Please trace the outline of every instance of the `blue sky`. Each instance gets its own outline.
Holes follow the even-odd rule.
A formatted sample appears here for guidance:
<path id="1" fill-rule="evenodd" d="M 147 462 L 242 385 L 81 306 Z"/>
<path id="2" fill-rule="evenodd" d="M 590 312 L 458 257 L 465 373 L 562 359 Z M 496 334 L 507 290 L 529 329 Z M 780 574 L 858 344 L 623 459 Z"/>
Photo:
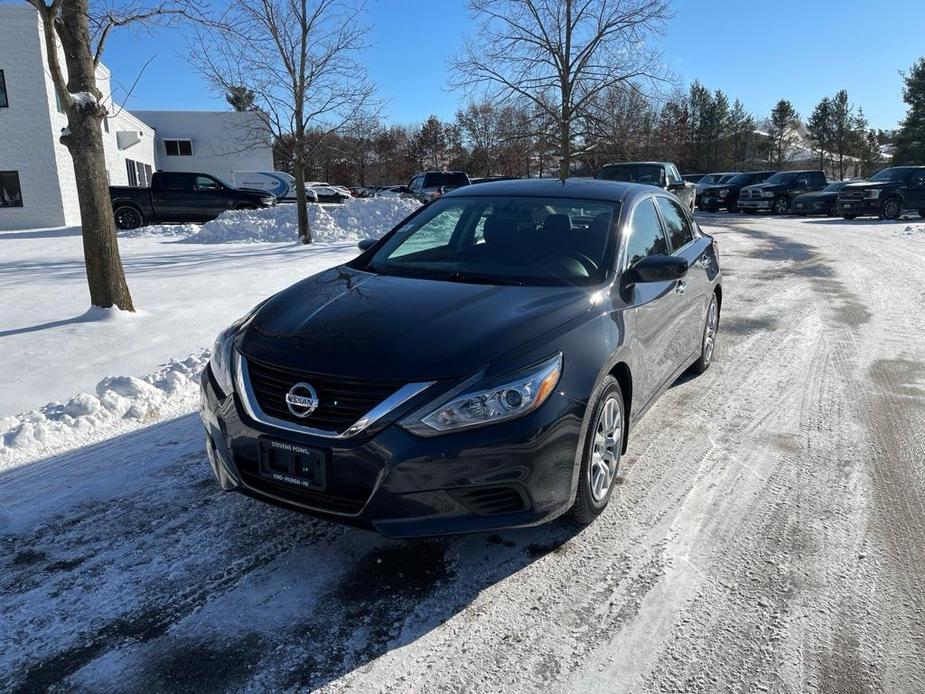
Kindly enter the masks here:
<path id="1" fill-rule="evenodd" d="M 721 88 L 732 98 L 738 97 L 754 115 L 763 117 L 780 97 L 789 98 L 804 117 L 822 96 L 846 88 L 853 102 L 862 106 L 873 127 L 892 128 L 904 116 L 899 70 L 908 68 L 925 51 L 922 30 L 925 25 L 925 3 L 921 0 L 890 0 L 889 4 L 862 0 L 778 0 L 771 2 L 704 0 L 678 0 L 675 16 L 659 43 L 667 63 L 686 87 L 695 77 L 711 89 Z M 452 118 L 461 96 L 446 90 L 447 59 L 455 53 L 471 22 L 462 0 L 369 0 L 368 24 L 372 27 L 364 60 L 386 103 L 385 119 L 399 123 L 419 122 L 432 113 L 442 118 Z M 180 33 L 163 31 L 153 36 L 115 33 L 104 58 L 120 85 L 130 85 L 147 59 L 154 57 L 129 102 L 129 108 L 225 109 L 223 98 L 213 95 L 186 63 L 186 43 Z"/>

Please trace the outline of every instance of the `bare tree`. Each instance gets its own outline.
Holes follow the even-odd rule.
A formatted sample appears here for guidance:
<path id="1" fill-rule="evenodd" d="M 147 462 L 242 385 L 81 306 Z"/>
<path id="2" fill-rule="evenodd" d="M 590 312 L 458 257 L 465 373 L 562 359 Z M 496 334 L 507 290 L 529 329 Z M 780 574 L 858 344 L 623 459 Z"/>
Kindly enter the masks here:
<path id="1" fill-rule="evenodd" d="M 369 29 L 359 21 L 365 6 L 346 0 L 232 0 L 215 27 L 197 32 L 195 66 L 219 93 L 227 93 L 234 87 L 250 90 L 268 132 L 276 139 L 286 138 L 289 145 L 286 149 L 292 156 L 291 167 L 297 183 L 297 208 L 299 235 L 303 243 L 311 243 L 304 184 L 306 165 L 325 134 L 334 133 L 353 121 L 375 109 L 372 98 L 374 90 L 363 67 L 356 59 Z"/>
<path id="2" fill-rule="evenodd" d="M 569 176 L 573 154 L 576 120 L 584 114 L 597 93 L 622 83 L 644 80 L 660 81 L 667 76 L 659 52 L 652 48 L 648 39 L 662 30 L 670 12 L 667 0 L 470 0 L 470 8 L 478 21 L 474 37 L 467 40 L 453 64 L 452 86 L 470 91 L 484 90 L 491 99 L 519 98 L 528 99 L 555 124 L 557 130 L 561 179 Z"/>
<path id="3" fill-rule="evenodd" d="M 82 224 L 82 238 L 91 305 L 101 307 L 115 307 L 128 311 L 135 311 L 119 253 L 111 204 L 101 124 L 108 112 L 96 80 L 96 74 L 108 37 L 115 28 L 130 26 L 167 26 L 183 18 L 200 14 L 196 0 L 169 0 L 148 4 L 140 0 L 129 0 L 124 3 L 104 2 L 90 10 L 89 0 L 26 0 L 37 10 L 41 21 L 49 73 L 68 124 L 59 141 L 69 150 L 73 164 Z"/>

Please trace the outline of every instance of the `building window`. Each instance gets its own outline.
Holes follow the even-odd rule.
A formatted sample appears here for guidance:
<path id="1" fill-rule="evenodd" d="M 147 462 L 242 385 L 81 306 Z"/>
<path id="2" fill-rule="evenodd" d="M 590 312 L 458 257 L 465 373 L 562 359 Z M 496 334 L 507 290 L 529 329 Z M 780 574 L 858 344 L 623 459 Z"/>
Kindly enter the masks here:
<path id="1" fill-rule="evenodd" d="M 4 72 L 3 70 L 0 70 L 0 107 L 8 107 L 9 105 Z"/>
<path id="2" fill-rule="evenodd" d="M 165 149 L 168 156 L 192 156 L 192 147 L 191 140 L 185 139 L 175 139 L 171 140 L 164 140 Z"/>
<path id="3" fill-rule="evenodd" d="M 110 130 L 108 120 L 110 120 L 106 117 L 104 117 L 103 120 L 103 126 L 105 133 L 109 134 Z"/>
<path id="4" fill-rule="evenodd" d="M 22 195 L 21 191 L 18 171 L 0 171 L 0 208 L 13 207 L 23 207 Z"/>
<path id="5" fill-rule="evenodd" d="M 138 187 L 138 181 L 136 168 L 133 160 L 126 159 L 125 161 L 128 183 L 129 186 L 134 187 Z"/>
<path id="6" fill-rule="evenodd" d="M 143 165 L 144 174 L 145 186 L 150 188 L 152 180 L 152 166 L 148 164 Z"/>

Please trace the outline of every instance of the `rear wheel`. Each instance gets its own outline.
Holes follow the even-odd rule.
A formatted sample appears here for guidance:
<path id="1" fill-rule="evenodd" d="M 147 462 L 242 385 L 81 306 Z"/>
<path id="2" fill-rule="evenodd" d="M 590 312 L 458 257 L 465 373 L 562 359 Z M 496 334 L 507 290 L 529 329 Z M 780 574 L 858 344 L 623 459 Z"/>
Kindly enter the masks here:
<path id="1" fill-rule="evenodd" d="M 830 204 L 828 211 L 828 216 L 834 216 L 832 217 L 838 216 L 838 208 L 837 199 Z"/>
<path id="2" fill-rule="evenodd" d="M 898 220 L 902 214 L 903 210 L 902 202 L 896 197 L 887 198 L 882 204 L 881 211 L 881 218 L 888 220 Z"/>
<path id="3" fill-rule="evenodd" d="M 587 436 L 583 452 L 576 499 L 571 511 L 572 518 L 583 524 L 590 524 L 606 508 L 614 487 L 623 446 L 624 404 L 620 384 L 611 376 L 607 376 L 602 386 L 592 412 L 590 429 Z"/>
<path id="4" fill-rule="evenodd" d="M 694 364 L 693 368 L 698 373 L 702 373 L 706 371 L 712 362 L 715 347 L 715 343 L 718 330 L 719 315 L 718 300 L 714 293 L 707 314 L 702 339 L 702 348 L 700 357 Z"/>
<path id="5" fill-rule="evenodd" d="M 123 230 L 131 230 L 143 226 L 144 222 L 142 214 L 136 207 L 128 205 L 117 207 L 114 211 L 115 222 L 118 229 Z"/>

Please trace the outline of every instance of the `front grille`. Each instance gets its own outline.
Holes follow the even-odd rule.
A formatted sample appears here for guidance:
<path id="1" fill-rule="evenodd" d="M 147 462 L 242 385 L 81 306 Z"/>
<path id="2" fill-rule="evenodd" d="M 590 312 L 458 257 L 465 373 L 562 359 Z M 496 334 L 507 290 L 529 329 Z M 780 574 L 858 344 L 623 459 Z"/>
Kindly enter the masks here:
<path id="1" fill-rule="evenodd" d="M 750 191 L 750 199 L 753 200 L 760 200 L 761 198 L 761 191 L 759 190 L 754 190 Z"/>
<path id="2" fill-rule="evenodd" d="M 481 487 L 450 490 L 451 496 L 474 514 L 486 516 L 490 515 L 522 511 L 528 508 L 528 503 L 524 493 L 518 487 Z"/>
<path id="3" fill-rule="evenodd" d="M 863 199 L 863 191 L 857 190 L 859 191 L 841 191 L 839 194 L 839 199 L 848 200 L 859 200 Z"/>
<path id="4" fill-rule="evenodd" d="M 248 359 L 247 366 L 251 387 L 260 408 L 266 415 L 307 427 L 341 433 L 353 424 L 365 414 L 400 388 L 403 383 L 388 381 L 361 381 L 292 370 Z M 300 382 L 309 383 L 316 391 L 319 403 L 317 408 L 307 417 L 301 418 L 291 414 L 284 398 L 291 387 Z"/>

